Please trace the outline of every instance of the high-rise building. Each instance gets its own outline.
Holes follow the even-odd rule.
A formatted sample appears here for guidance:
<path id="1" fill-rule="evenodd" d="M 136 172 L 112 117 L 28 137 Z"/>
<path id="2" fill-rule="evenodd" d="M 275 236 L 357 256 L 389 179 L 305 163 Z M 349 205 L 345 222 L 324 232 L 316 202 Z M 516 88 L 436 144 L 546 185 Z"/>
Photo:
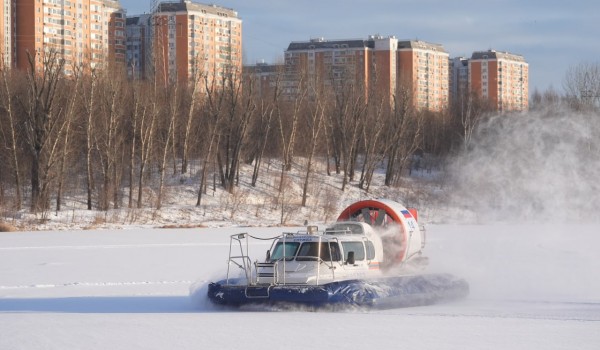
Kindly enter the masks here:
<path id="1" fill-rule="evenodd" d="M 372 56 L 375 77 L 374 81 L 376 91 L 380 91 L 384 97 L 391 98 L 396 94 L 398 82 L 398 67 L 399 69 L 397 50 L 399 46 L 398 40 L 392 36 L 388 37 L 374 36 L 372 38 L 374 42 L 374 49 L 372 52 Z"/>
<path id="2" fill-rule="evenodd" d="M 16 6 L 12 13 L 14 25 L 10 40 L 14 40 L 12 58 L 14 66 L 20 69 L 27 69 L 30 65 L 30 58 L 34 60 L 34 64 L 37 70 L 41 69 L 45 55 L 52 54 L 64 59 L 65 65 L 65 72 L 69 73 L 78 67 L 96 67 L 100 65 L 123 64 L 125 60 L 125 12 L 118 0 L 71 0 L 67 1 L 47 0 L 20 0 L 12 4 Z"/>
<path id="3" fill-rule="evenodd" d="M 285 68 L 285 66 L 281 64 L 274 64 L 272 65 L 262 62 L 255 65 L 245 65 L 243 68 L 243 75 L 246 80 L 247 81 L 252 83 L 252 88 L 257 95 L 272 99 L 275 93 L 275 89 L 282 86 Z"/>
<path id="4" fill-rule="evenodd" d="M 183 82 L 202 77 L 216 78 L 217 83 L 221 82 L 223 77 L 228 74 L 238 75 L 242 73 L 242 21 L 234 10 L 218 6 L 195 3 L 188 0 L 181 0 L 177 2 L 162 2 L 157 4 L 148 22 L 150 30 L 152 48 L 146 48 L 143 54 L 150 57 L 145 61 L 149 67 L 146 71 L 157 75 L 157 78 L 172 82 L 176 81 Z M 130 40 L 129 45 L 136 45 Z"/>
<path id="5" fill-rule="evenodd" d="M 326 40 L 322 38 L 315 38 L 308 41 L 301 41 L 291 42 L 285 52 L 284 59 L 286 69 L 283 95 L 288 96 L 293 96 L 298 93 L 298 89 L 303 88 L 299 83 L 318 82 L 320 87 L 349 82 L 355 82 L 367 88 L 368 84 L 370 68 L 369 61 L 370 52 L 375 44 L 371 41 L 359 39 L 355 40 Z"/>
<path id="6" fill-rule="evenodd" d="M 12 15 L 13 11 L 12 0 L 3 0 L 0 4 L 0 67 L 10 67 L 12 64 L 12 45 L 13 17 Z"/>
<path id="7" fill-rule="evenodd" d="M 352 81 L 365 88 L 365 91 L 376 91 L 389 100 L 402 91 L 407 92 L 415 108 L 436 111 L 440 111 L 448 106 L 448 54 L 442 46 L 421 41 L 399 41 L 394 37 L 371 36 L 366 40 L 359 39 L 347 40 L 333 40 L 315 39 L 304 42 L 292 42 L 285 53 L 285 62 L 288 72 L 303 72 L 311 76 L 318 76 L 326 84 L 333 84 L 337 81 L 344 79 Z M 294 93 L 292 86 L 287 93 Z"/>
<path id="8" fill-rule="evenodd" d="M 364 90 L 364 93 L 377 92 L 383 97 L 389 100 L 395 92 L 396 86 L 396 59 L 397 39 L 393 37 L 370 36 L 368 39 L 328 40 L 321 38 L 312 39 L 308 41 L 290 43 L 285 53 L 286 77 L 284 95 L 293 95 L 298 84 L 293 83 L 303 76 L 307 79 L 320 82 L 320 86 L 340 86 L 340 84 L 351 84 Z"/>
<path id="9" fill-rule="evenodd" d="M 458 57 L 450 59 L 450 74 L 449 72 L 450 87 L 449 92 L 451 101 L 455 101 L 461 96 L 466 96 L 469 92 L 469 59 L 462 57 Z"/>
<path id="10" fill-rule="evenodd" d="M 147 77 L 147 69 L 149 68 L 149 64 L 151 44 L 151 38 L 150 25 L 152 16 L 148 14 L 138 16 L 128 17 L 126 21 L 126 36 L 127 46 L 126 52 L 127 71 L 129 78 L 139 79 L 142 78 Z"/>
<path id="11" fill-rule="evenodd" d="M 104 14 L 103 18 L 108 21 L 108 35 L 104 42 L 103 47 L 108 47 L 108 54 L 104 53 L 105 57 L 108 57 L 108 61 L 123 66 L 126 62 L 126 11 L 119 6 L 119 1 L 104 1 Z M 106 35 L 106 29 L 104 33 Z"/>
<path id="12" fill-rule="evenodd" d="M 521 111 L 528 110 L 528 64 L 522 56 L 505 52 L 500 52 L 493 50 L 474 52 L 469 62 L 469 76 L 470 90 L 477 93 L 481 97 L 488 100 L 491 103 L 493 108 L 499 111 Z"/>
<path id="13" fill-rule="evenodd" d="M 412 41 L 400 41 L 398 44 L 398 74 L 399 88 L 411 91 L 414 105 L 419 110 L 441 111 L 448 107 L 449 99 L 449 69 L 448 67 L 449 55 L 445 50 L 442 45 L 430 43 L 418 40 Z"/>

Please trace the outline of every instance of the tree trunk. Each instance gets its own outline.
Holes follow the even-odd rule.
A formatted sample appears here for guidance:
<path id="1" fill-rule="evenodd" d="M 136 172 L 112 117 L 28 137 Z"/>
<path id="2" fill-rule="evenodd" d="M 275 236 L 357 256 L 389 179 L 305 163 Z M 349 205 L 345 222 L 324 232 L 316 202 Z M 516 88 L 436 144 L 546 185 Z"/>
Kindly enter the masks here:
<path id="1" fill-rule="evenodd" d="M 7 112 L 6 114 L 9 120 L 9 135 L 10 133 L 9 141 L 10 141 L 9 145 L 13 170 L 13 175 L 15 183 L 15 198 L 14 207 L 16 211 L 21 210 L 22 206 L 21 179 L 19 167 L 19 159 L 17 151 L 17 143 L 16 128 L 12 104 L 13 104 L 12 97 L 12 92 L 7 77 L 10 71 L 3 70 L 0 74 L 2 74 L 3 83 L 6 93 L 6 104 L 5 108 Z"/>

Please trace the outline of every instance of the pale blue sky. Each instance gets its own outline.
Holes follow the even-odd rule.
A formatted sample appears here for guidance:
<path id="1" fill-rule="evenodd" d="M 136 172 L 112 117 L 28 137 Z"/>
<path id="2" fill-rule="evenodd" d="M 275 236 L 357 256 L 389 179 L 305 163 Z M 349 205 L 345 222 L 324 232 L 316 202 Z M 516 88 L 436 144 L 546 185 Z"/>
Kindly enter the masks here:
<path id="1" fill-rule="evenodd" d="M 268 64 L 282 59 L 283 53 L 290 41 L 300 41 L 315 37 L 330 39 L 365 38 L 370 34 L 394 35 L 399 39 L 417 39 L 442 44 L 452 57 L 461 56 L 470 57 L 473 51 L 494 49 L 523 55 L 530 66 L 530 92 L 537 88 L 542 92 L 551 86 L 560 91 L 565 73 L 569 67 L 582 62 L 600 62 L 600 0 L 488 0 L 478 1 L 456 0 L 336 0 L 219 0 L 213 2 L 197 1 L 203 3 L 213 3 L 236 10 L 243 21 L 243 47 L 245 63 L 253 63 L 264 59 Z M 149 12 L 151 0 L 120 0 L 129 16 Z"/>

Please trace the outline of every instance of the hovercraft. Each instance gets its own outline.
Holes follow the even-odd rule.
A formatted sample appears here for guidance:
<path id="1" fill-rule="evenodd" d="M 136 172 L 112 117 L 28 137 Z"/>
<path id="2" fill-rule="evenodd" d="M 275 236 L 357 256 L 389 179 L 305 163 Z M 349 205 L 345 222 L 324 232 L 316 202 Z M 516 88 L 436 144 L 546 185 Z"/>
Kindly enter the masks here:
<path id="1" fill-rule="evenodd" d="M 322 230 L 315 226 L 307 226 L 305 230 L 273 237 L 271 247 L 261 261 L 252 259 L 249 253 L 252 240 L 266 240 L 243 233 L 231 235 L 227 273 L 227 278 L 221 281 L 209 283 L 207 296 L 213 303 L 221 305 L 239 306 L 250 304 L 296 304 L 314 307 L 337 306 L 350 306 L 388 308 L 425 305 L 467 297 L 469 291 L 468 282 L 448 274 L 434 273 L 421 273 L 428 260 L 421 254 L 425 244 L 425 230 L 417 224 L 417 210 L 410 210 L 395 201 L 379 199 L 361 201 L 351 205 L 343 211 L 336 222 Z M 232 267 L 237 267 L 240 273 L 236 277 Z"/>

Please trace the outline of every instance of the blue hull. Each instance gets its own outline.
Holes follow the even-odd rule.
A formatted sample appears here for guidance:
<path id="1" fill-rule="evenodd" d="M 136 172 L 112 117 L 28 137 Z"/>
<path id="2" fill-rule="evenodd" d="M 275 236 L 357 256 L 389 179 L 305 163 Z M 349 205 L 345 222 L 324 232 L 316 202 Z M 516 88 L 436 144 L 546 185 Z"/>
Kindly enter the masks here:
<path id="1" fill-rule="evenodd" d="M 469 293 L 469 286 L 466 281 L 447 274 L 428 274 L 424 275 L 390 277 L 374 280 L 355 280 L 341 281 L 315 286 L 280 285 L 270 286 L 253 286 L 237 285 L 231 279 L 227 285 L 225 281 L 210 283 L 208 287 L 208 298 L 214 303 L 222 305 L 239 306 L 250 304 L 276 305 L 281 304 L 296 304 L 314 307 L 337 306 L 350 306 L 384 308 L 393 308 L 428 305 L 440 302 L 465 298 Z"/>

